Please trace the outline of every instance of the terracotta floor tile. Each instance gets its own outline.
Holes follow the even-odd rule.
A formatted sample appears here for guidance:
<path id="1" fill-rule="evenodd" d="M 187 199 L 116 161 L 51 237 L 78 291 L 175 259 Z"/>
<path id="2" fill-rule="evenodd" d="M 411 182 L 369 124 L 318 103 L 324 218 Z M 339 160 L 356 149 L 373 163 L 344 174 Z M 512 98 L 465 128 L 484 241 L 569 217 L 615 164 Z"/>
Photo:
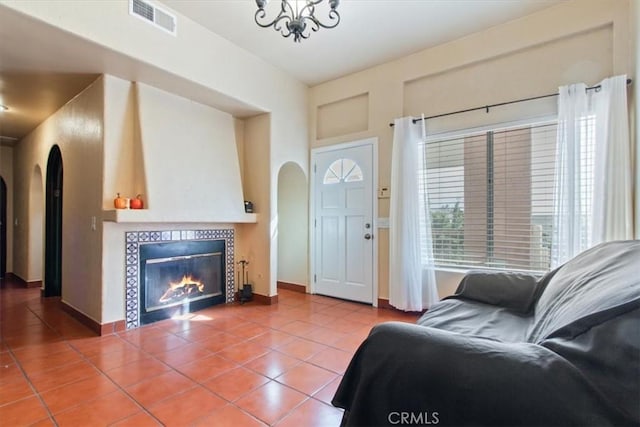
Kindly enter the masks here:
<path id="1" fill-rule="evenodd" d="M 51 389 L 59 387 L 63 385 L 92 377 L 96 377 L 100 375 L 99 371 L 91 364 L 83 360 L 79 362 L 64 365 L 58 368 L 52 369 L 30 376 L 29 379 L 36 389 L 41 393 Z"/>
<path id="2" fill-rule="evenodd" d="M 13 382 L 25 378 L 24 374 L 17 363 L 8 363 L 10 364 L 0 366 L 0 387 L 5 384 Z"/>
<path id="3" fill-rule="evenodd" d="M 49 417 L 44 419 L 43 419 L 34 423 L 30 424 L 29 427 L 57 427 L 53 420 Z"/>
<path id="4" fill-rule="evenodd" d="M 50 411 L 55 414 L 90 400 L 116 391 L 118 388 L 111 380 L 103 375 L 88 378 L 59 387 L 52 389 L 40 394 Z"/>
<path id="5" fill-rule="evenodd" d="M 113 427 L 157 427 L 162 425 L 158 420 L 151 415 L 144 411 L 140 411 L 134 415 L 130 416 L 110 425 Z"/>
<path id="6" fill-rule="evenodd" d="M 140 411 L 140 407 L 132 400 L 120 391 L 116 391 L 109 394 L 90 400 L 84 402 L 67 410 L 54 415 L 55 420 L 60 427 L 69 426 L 73 427 L 80 426 L 88 426 L 107 425 L 126 418 Z"/>
<path id="7" fill-rule="evenodd" d="M 102 337 L 97 337 L 92 339 L 84 340 L 77 339 L 72 342 L 72 346 L 89 358 L 99 355 L 106 355 L 115 352 L 119 352 L 136 350 L 135 346 L 117 335 L 113 334 Z"/>
<path id="8" fill-rule="evenodd" d="M 325 386 L 319 391 L 313 395 L 314 398 L 323 402 L 331 406 L 331 402 L 340 383 L 342 379 L 342 376 L 339 376 Z"/>
<path id="9" fill-rule="evenodd" d="M 23 370 L 30 376 L 53 369 L 59 368 L 65 365 L 83 361 L 83 356 L 75 350 L 69 348 L 68 350 L 59 352 L 49 355 L 34 357 L 24 361 L 20 361 L 20 364 Z"/>
<path id="10" fill-rule="evenodd" d="M 168 366 L 152 358 L 147 358 L 145 359 L 141 359 L 108 371 L 106 373 L 111 379 L 122 387 L 124 387 L 135 384 L 139 382 L 159 375 L 171 369 Z"/>
<path id="11" fill-rule="evenodd" d="M 277 427 L 298 427 L 302 426 L 309 427 L 339 427 L 342 419 L 343 411 L 337 408 L 325 404 L 314 399 L 309 399 L 276 424 Z"/>
<path id="12" fill-rule="evenodd" d="M 252 322 L 247 322 L 247 323 L 229 330 L 227 332 L 236 336 L 241 337 L 245 339 L 250 339 L 257 336 L 269 332 L 270 328 L 262 326 L 256 323 Z"/>
<path id="13" fill-rule="evenodd" d="M 243 340 L 231 334 L 219 332 L 211 337 L 201 341 L 198 341 L 201 345 L 207 349 L 212 352 L 217 352 L 222 350 L 226 348 L 237 344 Z"/>
<path id="14" fill-rule="evenodd" d="M 314 355 L 327 348 L 327 346 L 301 338 L 297 338 L 291 342 L 278 348 L 278 351 L 301 360 L 305 360 L 308 359 Z"/>
<path id="15" fill-rule="evenodd" d="M 307 399 L 307 396 L 275 381 L 271 381 L 241 398 L 235 402 L 236 405 L 269 425 L 273 424 L 287 414 L 294 408 Z"/>
<path id="16" fill-rule="evenodd" d="M 176 367 L 176 369 L 195 381 L 199 383 L 202 383 L 217 376 L 237 367 L 238 365 L 231 361 L 216 355 L 211 355 L 199 360 L 180 366 Z"/>
<path id="17" fill-rule="evenodd" d="M 210 391 L 202 387 L 198 386 L 187 391 L 169 398 L 149 407 L 148 410 L 165 425 L 170 426 L 185 426 L 190 425 L 195 421 L 208 415 L 215 410 L 224 407 L 227 402 Z"/>
<path id="18" fill-rule="evenodd" d="M 146 407 L 185 391 L 194 387 L 197 385 L 194 381 L 174 371 L 170 371 L 149 379 L 141 381 L 131 386 L 125 388 L 128 394 L 141 405 Z"/>
<path id="19" fill-rule="evenodd" d="M 121 367 L 130 363 L 144 359 L 148 359 L 150 355 L 134 347 L 133 349 L 125 350 L 120 350 L 107 353 L 102 353 L 89 357 L 90 362 L 100 370 L 106 372 Z"/>
<path id="20" fill-rule="evenodd" d="M 289 370 L 275 379 L 277 381 L 308 395 L 314 394 L 338 376 L 335 373 L 308 363 L 304 362 Z"/>
<path id="21" fill-rule="evenodd" d="M 323 327 L 316 327 L 308 336 L 304 337 L 305 339 L 327 345 L 331 345 L 339 340 L 344 339 L 349 337 L 349 334 L 330 329 Z"/>
<path id="22" fill-rule="evenodd" d="M 293 341 L 296 337 L 292 335 L 277 330 L 269 329 L 268 331 L 260 335 L 253 337 L 249 342 L 274 349 L 278 347 Z"/>
<path id="23" fill-rule="evenodd" d="M 362 342 L 365 339 L 359 336 L 350 335 L 345 338 L 340 339 L 333 343 L 332 346 L 345 351 L 353 354 L 358 349 Z"/>
<path id="24" fill-rule="evenodd" d="M 268 348 L 249 342 L 242 342 L 233 346 L 225 348 L 216 354 L 233 361 L 239 364 L 243 364 L 264 354 L 270 351 Z"/>
<path id="25" fill-rule="evenodd" d="M 354 354 L 335 348 L 328 348 L 321 351 L 310 358 L 307 362 L 339 374 L 344 373 L 350 362 Z"/>
<path id="26" fill-rule="evenodd" d="M 45 408 L 37 397 L 34 396 L 7 404 L 0 407 L 0 420 L 3 426 L 26 426 L 48 418 L 48 414 Z"/>
<path id="27" fill-rule="evenodd" d="M 215 328 L 210 327 L 205 325 L 197 325 L 189 328 L 188 329 L 175 332 L 176 335 L 185 339 L 192 342 L 196 342 L 212 338 L 216 334 L 220 333 L 220 331 L 216 331 Z"/>
<path id="28" fill-rule="evenodd" d="M 240 367 L 230 370 L 202 384 L 207 388 L 227 400 L 232 402 L 269 381 L 270 379 L 245 368 Z"/>
<path id="29" fill-rule="evenodd" d="M 3 352 L 0 352 L 0 366 L 4 366 L 13 363 L 15 363 L 15 360 L 11 354 L 7 351 Z"/>
<path id="30" fill-rule="evenodd" d="M 200 344 L 196 343 L 191 343 L 172 350 L 155 354 L 155 357 L 175 368 L 188 364 L 211 355 L 213 353 Z"/>
<path id="31" fill-rule="evenodd" d="M 14 380 L 6 382 L 0 386 L 0 406 L 1 406 L 14 401 L 23 399 L 35 394 L 26 378 L 22 377 L 22 378 L 19 377 Z M 1 365 L 0 369 L 2 369 Z"/>
<path id="32" fill-rule="evenodd" d="M 328 297 L 304 294 L 285 290 L 279 291 L 279 304 L 263 305 L 256 303 L 220 305 L 141 327 L 99 337 L 60 309 L 60 300 L 41 299 L 39 289 L 12 288 L 3 278 L 0 282 L 0 425 L 62 426 L 66 425 L 171 426 L 259 426 L 272 425 L 291 426 L 338 425 L 342 413 L 330 405 L 346 365 L 373 325 L 388 320 L 415 322 L 419 315 L 381 309 Z M 33 395 L 35 389 L 42 390 L 39 398 Z"/>
<path id="33" fill-rule="evenodd" d="M 141 343 L 140 348 L 145 351 L 151 354 L 155 354 L 164 352 L 179 348 L 184 346 L 190 343 L 190 341 L 172 334 L 170 334 L 165 336 L 161 336 L 154 339 L 145 341 Z"/>
<path id="34" fill-rule="evenodd" d="M 21 362 L 29 360 L 33 358 L 44 357 L 56 354 L 56 353 L 70 350 L 72 348 L 65 342 L 55 342 L 46 344 L 40 343 L 30 346 L 12 350 L 13 353 L 17 360 Z"/>
<path id="35" fill-rule="evenodd" d="M 235 406 L 231 405 L 228 405 L 220 409 L 216 410 L 209 415 L 196 421 L 193 425 L 196 427 L 209 427 L 213 426 L 218 427 L 263 427 L 267 425 L 265 424 L 254 417 Z"/>
<path id="36" fill-rule="evenodd" d="M 305 321 L 297 320 L 283 326 L 278 329 L 281 331 L 293 335 L 300 337 L 305 337 L 311 335 L 312 331 L 318 326 Z"/>
<path id="37" fill-rule="evenodd" d="M 273 379 L 300 363 L 300 360 L 276 351 L 271 351 L 271 352 L 252 360 L 246 364 L 244 366 L 270 378 Z"/>

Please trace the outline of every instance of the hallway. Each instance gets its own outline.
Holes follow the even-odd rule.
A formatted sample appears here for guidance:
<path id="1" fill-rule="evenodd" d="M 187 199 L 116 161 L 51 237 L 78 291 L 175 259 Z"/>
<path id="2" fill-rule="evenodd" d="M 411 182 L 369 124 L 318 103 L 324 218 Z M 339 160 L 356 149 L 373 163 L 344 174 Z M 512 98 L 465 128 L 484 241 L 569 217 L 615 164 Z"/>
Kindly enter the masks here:
<path id="1" fill-rule="evenodd" d="M 252 303 L 217 306 L 191 314 L 182 319 L 170 319 L 125 332 L 100 337 L 61 310 L 57 299 L 41 299 L 39 289 L 26 289 L 10 279 L 0 281 L 0 418 L 3 426 L 159 426 L 339 426 L 342 413 L 329 403 L 356 348 L 375 323 L 391 320 L 414 322 L 418 316 L 325 297 L 279 289 L 279 304 L 270 306 Z"/>

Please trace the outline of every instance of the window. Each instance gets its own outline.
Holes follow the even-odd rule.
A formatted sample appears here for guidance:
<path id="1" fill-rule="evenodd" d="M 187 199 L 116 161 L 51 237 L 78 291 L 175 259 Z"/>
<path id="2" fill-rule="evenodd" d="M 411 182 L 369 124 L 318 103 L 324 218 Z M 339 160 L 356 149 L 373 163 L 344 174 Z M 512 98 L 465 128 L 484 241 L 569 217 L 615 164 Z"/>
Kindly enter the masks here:
<path id="1" fill-rule="evenodd" d="M 546 123 L 515 128 L 473 133 L 449 139 L 432 140 L 422 143 L 422 160 L 418 178 L 422 194 L 427 189 L 428 200 L 422 202 L 422 231 L 426 235 L 426 212 L 431 215 L 434 262 L 438 267 L 490 268 L 540 272 L 549 270 L 554 221 L 554 176 L 557 123 Z M 592 174 L 592 169 L 585 169 L 585 173 Z M 589 164 L 588 154 L 584 158 Z"/>
<path id="2" fill-rule="evenodd" d="M 343 158 L 335 161 L 331 164 L 325 173 L 323 180 L 323 184 L 336 184 L 342 182 L 355 182 L 364 180 L 361 168 L 352 159 Z"/>

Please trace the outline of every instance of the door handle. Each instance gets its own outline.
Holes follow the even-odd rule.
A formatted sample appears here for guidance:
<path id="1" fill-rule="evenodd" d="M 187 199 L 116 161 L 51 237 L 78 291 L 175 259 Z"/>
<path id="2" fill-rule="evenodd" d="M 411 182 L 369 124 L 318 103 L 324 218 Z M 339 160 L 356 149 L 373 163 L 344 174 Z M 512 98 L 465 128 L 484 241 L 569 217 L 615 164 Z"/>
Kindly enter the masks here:
<path id="1" fill-rule="evenodd" d="M 366 233 L 364 236 L 365 239 L 368 240 L 372 239 L 373 236 L 369 233 Z"/>

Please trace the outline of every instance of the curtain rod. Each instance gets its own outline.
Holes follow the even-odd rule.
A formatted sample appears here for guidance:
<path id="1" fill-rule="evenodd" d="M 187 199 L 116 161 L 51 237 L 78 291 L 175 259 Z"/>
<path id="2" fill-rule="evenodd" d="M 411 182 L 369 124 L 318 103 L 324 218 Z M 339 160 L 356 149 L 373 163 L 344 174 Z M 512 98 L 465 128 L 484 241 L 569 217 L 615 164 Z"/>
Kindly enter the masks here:
<path id="1" fill-rule="evenodd" d="M 469 112 L 473 111 L 484 110 L 488 113 L 490 108 L 512 104 L 522 102 L 529 101 L 557 96 L 560 94 L 554 93 L 550 94 L 527 98 L 510 101 L 477 107 L 446 113 L 425 117 L 424 116 L 424 120 L 432 119 L 463 113 Z M 586 88 L 586 90 L 598 90 L 601 88 L 601 84 L 596 86 Z M 412 120 L 414 124 L 418 122 L 423 120 L 423 118 L 416 118 Z M 626 83 L 628 85 L 632 84 L 632 79 L 627 79 Z M 389 126 L 393 127 L 395 123 L 390 123 Z"/>

